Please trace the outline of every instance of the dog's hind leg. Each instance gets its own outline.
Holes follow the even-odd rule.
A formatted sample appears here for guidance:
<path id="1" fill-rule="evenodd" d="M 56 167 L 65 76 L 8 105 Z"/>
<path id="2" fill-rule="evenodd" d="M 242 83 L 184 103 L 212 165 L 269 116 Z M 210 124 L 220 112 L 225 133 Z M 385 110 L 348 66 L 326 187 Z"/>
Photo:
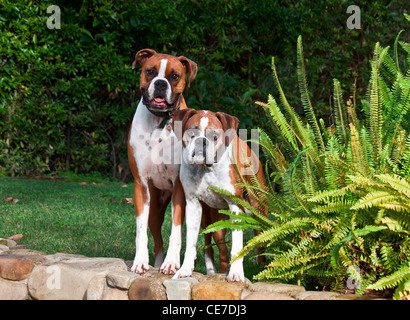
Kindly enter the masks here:
<path id="1" fill-rule="evenodd" d="M 205 248 L 204 252 L 206 269 L 207 274 L 213 274 L 217 271 L 216 270 L 214 262 L 214 251 L 212 245 L 211 247 L 212 239 L 212 233 L 208 233 L 204 235 L 204 242 Z M 206 205 L 203 203 L 201 203 L 203 212 L 202 213 L 202 218 L 201 223 L 202 229 L 206 229 L 211 223 L 211 215 L 210 208 Z"/>
<path id="2" fill-rule="evenodd" d="M 164 219 L 165 214 L 167 207 L 170 202 L 171 198 L 171 192 L 167 192 L 161 191 L 157 189 L 155 191 L 151 189 L 151 196 L 153 199 L 151 205 L 148 224 L 154 240 L 154 251 L 155 259 L 154 268 L 160 268 L 164 260 L 164 254 L 163 239 L 161 230 Z"/>

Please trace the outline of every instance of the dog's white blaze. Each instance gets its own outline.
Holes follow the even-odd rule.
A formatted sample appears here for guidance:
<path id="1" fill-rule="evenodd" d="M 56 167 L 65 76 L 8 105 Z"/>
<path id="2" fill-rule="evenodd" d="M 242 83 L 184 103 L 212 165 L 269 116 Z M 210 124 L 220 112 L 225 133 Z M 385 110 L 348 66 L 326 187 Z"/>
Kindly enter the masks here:
<path id="1" fill-rule="evenodd" d="M 168 60 L 166 59 L 161 59 L 161 63 L 157 78 L 165 78 L 165 73 L 166 67 Z"/>
<path id="2" fill-rule="evenodd" d="M 209 118 L 207 117 L 202 117 L 200 121 L 200 126 L 201 136 L 204 136 L 205 135 L 205 131 L 207 127 L 209 122 Z"/>
<path id="3" fill-rule="evenodd" d="M 152 100 L 154 97 L 155 86 L 155 82 L 158 80 L 165 80 L 167 84 L 166 96 L 164 97 L 168 104 L 172 103 L 171 99 L 173 98 L 171 96 L 172 92 L 171 87 L 168 81 L 165 77 L 166 68 L 168 61 L 168 59 L 161 59 L 160 70 L 159 68 L 158 74 L 157 76 L 153 78 L 148 88 L 149 99 Z"/>

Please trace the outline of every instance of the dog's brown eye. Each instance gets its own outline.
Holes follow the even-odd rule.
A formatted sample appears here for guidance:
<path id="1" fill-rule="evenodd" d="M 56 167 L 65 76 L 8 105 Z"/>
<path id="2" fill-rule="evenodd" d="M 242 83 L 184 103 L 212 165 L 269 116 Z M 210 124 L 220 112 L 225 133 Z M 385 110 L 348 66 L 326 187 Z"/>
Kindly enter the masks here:
<path id="1" fill-rule="evenodd" d="M 194 139 L 195 134 L 194 130 L 190 129 L 188 131 L 187 129 L 187 134 L 188 138 L 192 139 L 193 137 Z"/>
<path id="2" fill-rule="evenodd" d="M 175 81 L 179 80 L 180 76 L 177 74 L 175 73 L 171 75 L 171 80 Z"/>
<path id="3" fill-rule="evenodd" d="M 213 140 L 216 141 L 218 140 L 218 136 L 216 135 L 217 134 L 213 135 Z"/>
<path id="4" fill-rule="evenodd" d="M 155 75 L 155 70 L 151 69 L 147 69 L 146 72 L 147 76 L 151 77 Z"/>

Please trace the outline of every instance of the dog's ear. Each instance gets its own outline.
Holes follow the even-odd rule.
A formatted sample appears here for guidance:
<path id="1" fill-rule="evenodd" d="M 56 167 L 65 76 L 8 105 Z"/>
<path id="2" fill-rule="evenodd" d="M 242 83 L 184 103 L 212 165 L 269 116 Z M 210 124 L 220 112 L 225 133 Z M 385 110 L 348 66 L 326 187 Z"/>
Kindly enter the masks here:
<path id="1" fill-rule="evenodd" d="M 186 108 L 188 109 L 182 109 L 175 111 L 172 115 L 172 121 L 171 125 L 174 132 L 178 139 L 179 140 L 183 139 L 182 138 L 184 133 L 184 129 L 185 125 L 189 118 L 190 118 L 197 113 L 197 110 L 190 108 Z"/>
<path id="2" fill-rule="evenodd" d="M 197 74 L 197 64 L 191 60 L 183 56 L 177 57 L 184 66 L 188 75 L 188 87 L 189 89 L 190 85 L 194 80 Z"/>
<path id="3" fill-rule="evenodd" d="M 136 64 L 139 63 L 142 67 L 143 65 L 147 59 L 156 54 L 158 53 L 155 50 L 151 49 L 143 49 L 139 51 L 136 54 L 134 62 L 132 64 L 132 69 L 135 69 Z"/>
<path id="4" fill-rule="evenodd" d="M 239 124 L 239 120 L 237 117 L 221 112 L 216 112 L 216 117 L 218 118 L 222 125 L 224 131 L 225 139 L 225 146 L 228 146 L 235 137 L 236 135 Z"/>

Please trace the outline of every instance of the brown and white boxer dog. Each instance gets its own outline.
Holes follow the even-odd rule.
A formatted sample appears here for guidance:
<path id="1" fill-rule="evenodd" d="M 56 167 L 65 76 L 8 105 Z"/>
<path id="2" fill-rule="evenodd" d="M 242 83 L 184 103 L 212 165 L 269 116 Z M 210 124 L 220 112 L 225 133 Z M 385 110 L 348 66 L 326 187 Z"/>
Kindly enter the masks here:
<path id="1" fill-rule="evenodd" d="M 165 54 L 160 54 L 151 49 L 142 49 L 136 55 L 132 66 L 133 70 L 137 63 L 141 65 L 140 86 L 142 96 L 135 113 L 130 130 L 128 144 L 128 153 L 129 163 L 134 179 L 134 200 L 136 216 L 136 255 L 131 270 L 136 273 L 145 273 L 149 268 L 149 260 L 147 227 L 149 226 L 154 239 L 155 267 L 159 268 L 164 274 L 174 274 L 180 266 L 180 254 L 182 238 L 181 226 L 184 218 L 185 199 L 179 176 L 181 149 L 170 124 L 172 114 L 179 109 L 186 109 L 186 104 L 182 94 L 186 84 L 185 75 L 188 74 L 188 87 L 195 78 L 197 73 L 197 64 L 184 56 L 177 57 Z M 167 254 L 164 261 L 163 241 L 161 233 L 161 228 L 167 206 L 172 199 L 172 227 Z"/>
<path id="2" fill-rule="evenodd" d="M 194 261 L 196 257 L 196 245 L 201 223 L 202 209 L 203 203 L 214 209 L 228 209 L 232 212 L 243 212 L 243 208 L 227 198 L 209 189 L 209 187 L 217 187 L 228 191 L 257 208 L 258 202 L 247 194 L 245 190 L 237 185 L 240 180 L 240 173 L 247 182 L 256 177 L 263 188 L 266 184 L 261 164 L 255 153 L 236 134 L 239 122 L 236 117 L 220 112 L 215 113 L 210 111 L 189 109 L 176 111 L 173 115 L 173 126 L 180 120 L 182 124 L 182 162 L 180 170 L 180 179 L 184 189 L 186 200 L 186 221 L 187 229 L 185 258 L 182 265 L 173 278 L 181 278 L 191 276 L 194 266 Z M 231 265 L 227 280 L 244 282 L 243 259 L 238 259 Z M 243 230 L 232 230 L 232 236 L 231 259 L 243 248 Z M 267 209 L 259 209 L 267 216 Z M 206 258 L 208 272 L 209 274 L 209 263 Z M 263 257 L 259 261 L 264 261 Z"/>

